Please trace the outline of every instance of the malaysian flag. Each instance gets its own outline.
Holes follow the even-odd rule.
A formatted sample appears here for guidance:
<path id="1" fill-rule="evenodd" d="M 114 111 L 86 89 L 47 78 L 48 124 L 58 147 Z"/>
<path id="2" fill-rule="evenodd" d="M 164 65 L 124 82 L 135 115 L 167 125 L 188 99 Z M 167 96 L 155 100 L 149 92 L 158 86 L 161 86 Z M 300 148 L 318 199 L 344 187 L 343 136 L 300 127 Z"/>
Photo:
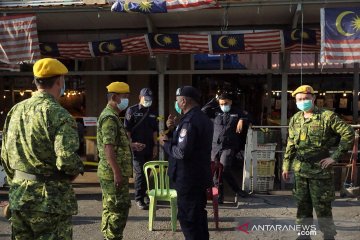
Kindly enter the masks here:
<path id="1" fill-rule="evenodd" d="M 138 54 L 149 54 L 149 52 L 146 41 L 146 37 L 145 35 L 142 35 L 138 36 L 134 36 L 125 38 L 121 40 L 123 51 L 122 50 L 121 54 L 133 55 Z"/>
<path id="2" fill-rule="evenodd" d="M 240 52 L 244 51 L 245 48 L 244 43 L 244 35 L 242 34 L 227 34 L 225 35 L 211 35 L 211 48 L 210 52 L 218 54 L 223 53 L 233 53 Z"/>
<path id="3" fill-rule="evenodd" d="M 281 41 L 282 43 L 281 35 L 280 31 L 276 30 L 277 31 L 266 31 L 251 33 L 246 33 L 244 34 L 244 38 L 245 52 L 279 52 L 282 50 L 282 46 Z"/>
<path id="4" fill-rule="evenodd" d="M 89 45 L 91 54 L 95 57 L 100 56 L 110 55 L 114 53 L 118 53 L 122 51 L 122 47 L 121 40 L 119 39 L 112 39 L 114 40 L 100 41 L 90 42 Z"/>
<path id="5" fill-rule="evenodd" d="M 207 8 L 215 7 L 217 3 L 216 4 L 216 0 L 153 0 L 149 1 L 131 0 L 118 0 L 112 5 L 111 10 L 117 12 L 125 12 L 150 13 L 159 13 L 176 12 L 196 10 Z"/>
<path id="6" fill-rule="evenodd" d="M 37 31 L 36 18 L 34 15 L 15 15 L 13 16 L 0 17 L 0 61 L 9 64 L 17 64 L 23 62 L 33 62 L 39 59 L 40 55 L 38 39 Z"/>
<path id="7" fill-rule="evenodd" d="M 360 62 L 360 8 L 322 8 L 321 11 L 321 63 L 349 63 Z"/>
<path id="8" fill-rule="evenodd" d="M 150 34 L 146 35 L 148 50 L 150 54 L 163 53 L 169 53 L 167 54 L 176 53 L 184 54 L 187 53 L 209 53 L 209 36 L 204 34 L 168 34 L 162 33 L 160 34 Z"/>
<path id="9" fill-rule="evenodd" d="M 320 51 L 320 47 L 321 33 L 319 30 L 308 29 L 304 29 L 302 30 L 298 28 L 294 28 L 296 29 L 288 29 L 283 31 L 284 39 L 285 50 L 293 51 L 314 52 L 318 52 Z"/>
<path id="10" fill-rule="evenodd" d="M 83 42 L 85 43 L 40 43 L 40 45 L 41 55 L 45 57 L 58 57 L 64 59 L 84 59 L 91 58 L 92 56 L 89 47 L 89 43 L 87 42 Z"/>

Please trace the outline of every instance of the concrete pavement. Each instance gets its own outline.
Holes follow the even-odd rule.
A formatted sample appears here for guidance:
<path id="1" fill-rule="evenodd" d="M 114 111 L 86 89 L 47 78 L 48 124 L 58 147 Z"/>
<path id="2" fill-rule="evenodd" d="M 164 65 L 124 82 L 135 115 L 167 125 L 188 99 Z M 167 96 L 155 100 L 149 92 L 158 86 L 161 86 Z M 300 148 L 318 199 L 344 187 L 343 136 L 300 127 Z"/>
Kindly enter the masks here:
<path id="1" fill-rule="evenodd" d="M 269 240 L 282 239 L 286 240 L 295 239 L 298 234 L 294 231 L 282 231 L 288 226 L 294 225 L 294 219 L 296 211 L 296 205 L 289 191 L 287 192 L 276 192 L 276 195 L 254 195 L 246 199 L 242 199 L 238 206 L 231 202 L 232 198 L 230 197 L 225 198 L 225 204 L 220 206 L 219 214 L 220 216 L 220 229 L 216 231 L 213 219 L 213 212 L 211 202 L 207 205 L 209 224 L 210 239 L 223 240 L 227 239 L 231 240 L 240 239 L 253 239 Z M 74 228 L 74 240 L 81 240 L 86 239 L 93 240 L 98 240 L 102 239 L 102 235 L 100 231 L 101 213 L 102 208 L 101 197 L 101 191 L 96 176 L 94 172 L 87 172 L 84 177 L 77 179 L 74 185 L 78 200 L 79 208 L 79 214 L 73 218 Z M 148 212 L 143 210 L 139 210 L 132 201 L 129 217 L 124 233 L 124 239 L 137 240 L 155 239 L 160 240 L 177 239 L 184 239 L 178 222 L 177 231 L 173 233 L 170 229 L 170 209 L 168 205 L 162 204 L 158 204 L 157 216 L 154 226 L 154 231 L 148 231 Z M 360 239 L 360 201 L 356 199 L 344 198 L 337 198 L 334 204 L 333 213 L 338 232 L 336 239 L 347 240 L 356 240 Z M 10 239 L 10 226 L 7 220 L 1 216 L 0 219 L 0 239 Z M 322 239 L 322 235 L 317 226 L 316 236 L 312 236 L 313 240 Z M 0 200 L 5 200 L 7 192 L 6 188 L 0 191 Z M 274 226 L 280 226 L 276 230 Z M 130 195 L 133 197 L 133 190 Z M 258 227 L 263 227 L 262 231 Z"/>

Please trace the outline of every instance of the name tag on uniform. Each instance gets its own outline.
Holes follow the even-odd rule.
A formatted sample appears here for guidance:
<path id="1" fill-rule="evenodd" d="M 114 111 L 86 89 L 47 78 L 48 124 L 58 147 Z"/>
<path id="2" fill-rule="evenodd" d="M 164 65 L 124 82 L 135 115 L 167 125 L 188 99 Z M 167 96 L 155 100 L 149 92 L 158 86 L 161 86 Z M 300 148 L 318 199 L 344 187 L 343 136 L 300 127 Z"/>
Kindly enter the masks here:
<path id="1" fill-rule="evenodd" d="M 238 117 L 238 114 L 231 114 L 230 117 Z"/>
<path id="2" fill-rule="evenodd" d="M 151 114 L 150 113 L 149 117 L 153 118 L 157 117 L 155 115 Z"/>
<path id="3" fill-rule="evenodd" d="M 143 113 L 135 113 L 134 116 L 137 117 L 142 117 L 143 115 Z"/>

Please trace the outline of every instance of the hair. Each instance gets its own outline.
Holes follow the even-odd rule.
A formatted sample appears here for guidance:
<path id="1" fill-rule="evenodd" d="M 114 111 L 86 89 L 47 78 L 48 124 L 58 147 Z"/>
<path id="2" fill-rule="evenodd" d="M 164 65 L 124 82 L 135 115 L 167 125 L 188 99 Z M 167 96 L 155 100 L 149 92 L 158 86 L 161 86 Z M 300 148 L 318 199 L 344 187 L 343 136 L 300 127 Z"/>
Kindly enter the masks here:
<path id="1" fill-rule="evenodd" d="M 118 94 L 117 93 L 111 92 L 109 93 L 107 93 L 107 101 L 110 101 L 114 95 Z"/>
<path id="2" fill-rule="evenodd" d="M 34 80 L 34 82 L 37 87 L 38 88 L 45 89 L 49 89 L 53 87 L 56 81 L 60 76 L 61 75 L 56 75 L 56 76 L 40 78 L 35 77 Z"/>
<path id="3" fill-rule="evenodd" d="M 220 94 L 218 98 L 219 100 L 223 100 L 227 99 L 232 100 L 232 98 L 231 94 L 227 93 L 224 93 Z"/>

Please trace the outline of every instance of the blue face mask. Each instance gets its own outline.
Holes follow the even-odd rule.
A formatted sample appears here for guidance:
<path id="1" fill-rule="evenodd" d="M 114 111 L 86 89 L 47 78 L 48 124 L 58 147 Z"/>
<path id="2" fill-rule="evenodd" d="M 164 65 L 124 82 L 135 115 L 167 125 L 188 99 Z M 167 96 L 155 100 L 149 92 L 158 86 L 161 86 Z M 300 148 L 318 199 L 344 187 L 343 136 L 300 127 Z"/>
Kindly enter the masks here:
<path id="1" fill-rule="evenodd" d="M 117 104 L 117 106 L 120 111 L 122 111 L 127 108 L 129 103 L 129 99 L 127 98 L 121 98 L 121 102 Z"/>
<path id="2" fill-rule="evenodd" d="M 152 104 L 152 101 L 150 100 L 148 101 L 144 101 L 142 105 L 147 108 L 148 106 L 149 108 Z"/>
<path id="3" fill-rule="evenodd" d="M 302 111 L 307 111 L 311 109 L 313 107 L 312 100 L 305 100 L 303 101 L 297 102 L 296 104 L 298 109 Z"/>
<path id="4" fill-rule="evenodd" d="M 180 107 L 179 106 L 177 101 L 175 101 L 175 109 L 178 114 L 181 114 L 182 111 Z"/>
<path id="5" fill-rule="evenodd" d="M 66 88 L 65 87 L 65 81 L 64 79 L 64 84 L 62 88 L 61 89 L 60 96 L 63 96 L 65 92 Z"/>
<path id="6" fill-rule="evenodd" d="M 226 113 L 230 111 L 231 107 L 231 105 L 221 105 L 220 107 L 223 112 Z"/>

